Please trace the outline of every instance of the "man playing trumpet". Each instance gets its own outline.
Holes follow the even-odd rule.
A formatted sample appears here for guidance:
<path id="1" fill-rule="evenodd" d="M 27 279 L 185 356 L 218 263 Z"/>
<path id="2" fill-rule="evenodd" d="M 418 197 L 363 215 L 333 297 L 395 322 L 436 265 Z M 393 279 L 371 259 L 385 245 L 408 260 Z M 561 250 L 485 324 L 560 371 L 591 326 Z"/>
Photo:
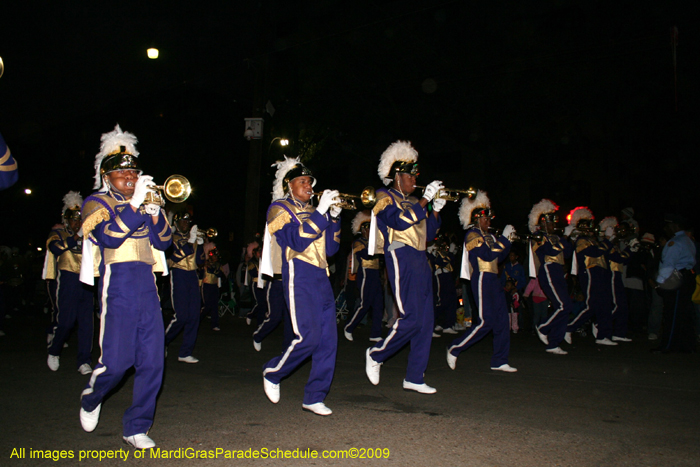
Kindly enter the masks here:
<path id="1" fill-rule="evenodd" d="M 267 362 L 263 367 L 263 384 L 265 393 L 272 403 L 277 403 L 280 398 L 280 382 L 310 356 L 312 365 L 304 395 L 302 409 L 323 416 L 331 415 L 332 411 L 323 403 L 330 389 L 334 373 L 337 348 L 337 336 L 335 298 L 328 276 L 328 257 L 338 252 L 340 237 L 340 208 L 336 206 L 338 190 L 325 190 L 321 196 L 317 208 L 310 203 L 316 181 L 310 170 L 301 163 L 299 158 L 292 159 L 285 156 L 285 160 L 276 163 L 277 170 L 273 188 L 273 202 L 268 210 L 265 240 L 261 269 L 263 273 L 272 276 L 272 262 L 281 261 L 285 299 L 288 305 L 295 337 L 283 353 Z"/>
<path id="2" fill-rule="evenodd" d="M 377 190 L 377 200 L 373 210 L 377 227 L 382 236 L 388 279 L 395 297 L 399 315 L 387 337 L 366 351 L 366 372 L 371 384 L 379 384 L 381 364 L 410 342 L 407 371 L 403 384 L 404 389 L 432 395 L 437 390 L 424 382 L 424 374 L 427 367 L 434 325 L 432 272 L 426 254 L 426 240 L 434 238 L 442 222 L 438 213 L 446 204 L 445 200 L 433 198 L 443 186 L 441 181 L 433 181 L 425 189 L 421 199 L 411 196 L 416 186 L 416 179 L 418 175 L 417 152 L 409 142 L 397 141 L 389 146 L 381 156 L 378 173 L 385 185 L 392 186 Z M 375 243 L 370 233 L 369 254 L 374 254 Z M 433 201 L 433 212 L 428 212 L 427 205 Z"/>

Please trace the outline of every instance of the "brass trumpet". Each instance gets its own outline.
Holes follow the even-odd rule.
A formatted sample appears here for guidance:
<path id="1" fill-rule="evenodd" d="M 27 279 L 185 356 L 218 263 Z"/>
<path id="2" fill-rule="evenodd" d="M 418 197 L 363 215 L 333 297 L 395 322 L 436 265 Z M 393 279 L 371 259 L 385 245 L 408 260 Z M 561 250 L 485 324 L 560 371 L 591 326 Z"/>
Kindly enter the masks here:
<path id="1" fill-rule="evenodd" d="M 198 230 L 197 232 L 197 236 L 204 239 L 204 238 L 208 238 L 209 239 L 214 238 L 218 236 L 218 230 L 215 228 L 208 228 L 210 229 L 202 230 Z"/>
<path id="2" fill-rule="evenodd" d="M 191 185 L 187 178 L 178 174 L 168 177 L 163 185 L 153 187 L 155 191 L 147 193 L 143 204 L 156 204 L 162 207 L 165 206 L 165 202 L 164 198 L 174 203 L 183 203 L 190 195 L 192 190 Z"/>
<path id="3" fill-rule="evenodd" d="M 339 201 L 333 205 L 342 209 L 351 210 L 358 210 L 355 200 L 359 200 L 364 207 L 368 209 L 372 208 L 376 202 L 376 192 L 373 186 L 369 186 L 364 188 L 360 194 L 356 195 L 343 193 L 339 193 L 337 197 Z M 314 192 L 313 195 L 320 197 L 324 192 Z"/>
<path id="4" fill-rule="evenodd" d="M 477 194 L 477 190 L 470 186 L 467 190 L 459 189 L 443 188 L 439 190 L 435 197 L 437 199 L 443 199 L 449 201 L 457 201 L 462 194 L 466 194 L 469 199 L 471 200 L 475 198 Z M 424 186 L 420 186 L 416 185 L 415 188 L 423 189 L 427 188 Z"/>

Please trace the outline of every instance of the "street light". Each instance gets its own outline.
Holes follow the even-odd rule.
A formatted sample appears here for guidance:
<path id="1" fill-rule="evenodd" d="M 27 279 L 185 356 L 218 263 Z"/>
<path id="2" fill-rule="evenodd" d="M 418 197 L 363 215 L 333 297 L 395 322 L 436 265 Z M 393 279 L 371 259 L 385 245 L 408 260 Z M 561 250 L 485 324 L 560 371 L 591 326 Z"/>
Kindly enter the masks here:
<path id="1" fill-rule="evenodd" d="M 159 55 L 159 50 L 156 48 L 152 47 L 148 49 L 147 50 L 147 55 L 149 59 L 157 59 Z"/>
<path id="2" fill-rule="evenodd" d="M 279 140 L 280 147 L 281 146 L 288 146 L 289 144 L 289 140 L 285 138 L 280 137 L 276 137 L 271 140 L 268 150 L 268 153 L 271 149 L 272 145 L 274 142 L 274 141 Z"/>
<path id="3" fill-rule="evenodd" d="M 24 191 L 25 194 L 30 195 L 32 194 L 32 190 L 28 188 L 27 187 Z"/>

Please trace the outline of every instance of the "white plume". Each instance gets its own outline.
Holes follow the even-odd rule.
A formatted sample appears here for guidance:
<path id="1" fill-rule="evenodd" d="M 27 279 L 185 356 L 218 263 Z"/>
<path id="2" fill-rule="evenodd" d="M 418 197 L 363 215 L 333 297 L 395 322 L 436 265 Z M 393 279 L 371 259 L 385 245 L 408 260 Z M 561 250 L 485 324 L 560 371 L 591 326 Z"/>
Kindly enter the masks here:
<path id="1" fill-rule="evenodd" d="M 548 213 L 552 213 L 559 209 L 559 207 L 549 199 L 543 199 L 534 205 L 529 215 L 528 222 L 528 226 L 531 233 L 533 233 L 539 229 L 539 219 L 542 214 Z"/>
<path id="2" fill-rule="evenodd" d="M 290 158 L 285 155 L 284 160 L 275 162 L 270 166 L 277 167 L 275 178 L 273 182 L 272 201 L 284 198 L 285 197 L 284 184 L 284 178 L 287 173 L 298 164 L 302 164 L 299 157 L 295 158 Z M 315 178 L 313 183 L 315 186 Z"/>
<path id="3" fill-rule="evenodd" d="M 63 215 L 67 209 L 71 209 L 76 208 L 81 209 L 83 203 L 83 199 L 79 192 L 73 191 L 69 191 L 63 198 L 63 209 L 61 215 Z"/>
<path id="4" fill-rule="evenodd" d="M 477 195 L 473 201 L 466 197 L 462 199 L 459 211 L 459 219 L 464 229 L 468 229 L 471 224 L 471 215 L 474 209 L 479 208 L 489 208 L 491 207 L 489 199 L 486 192 L 478 190 Z"/>
<path id="5" fill-rule="evenodd" d="M 100 167 L 105 156 L 119 152 L 121 146 L 125 146 L 125 152 L 137 157 L 139 154 L 135 147 L 138 141 L 134 134 L 127 132 L 123 132 L 118 124 L 112 132 L 104 133 L 101 137 L 101 146 L 100 151 L 95 157 L 95 177 L 94 189 L 100 189 L 102 184 L 102 178 L 100 174 Z"/>
<path id="6" fill-rule="evenodd" d="M 575 207 L 570 213 L 569 225 L 576 227 L 579 221 L 583 219 L 594 219 L 593 213 L 589 208 L 585 207 Z"/>
<path id="7" fill-rule="evenodd" d="M 382 154 L 380 158 L 380 162 L 378 168 L 378 175 L 385 185 L 389 185 L 392 181 L 392 179 L 388 178 L 391 168 L 396 161 L 416 162 L 418 158 L 418 153 L 412 146 L 410 142 L 400 140 L 391 144 Z"/>
<path id="8" fill-rule="evenodd" d="M 356 235 L 360 232 L 360 228 L 363 223 L 371 221 L 371 217 L 367 211 L 359 211 L 356 215 L 352 221 L 351 225 L 353 234 Z"/>
<path id="9" fill-rule="evenodd" d="M 618 225 L 618 221 L 616 217 L 612 216 L 609 216 L 602 219 L 599 224 L 600 230 L 601 232 L 605 232 L 605 230 L 609 227 L 614 227 Z"/>

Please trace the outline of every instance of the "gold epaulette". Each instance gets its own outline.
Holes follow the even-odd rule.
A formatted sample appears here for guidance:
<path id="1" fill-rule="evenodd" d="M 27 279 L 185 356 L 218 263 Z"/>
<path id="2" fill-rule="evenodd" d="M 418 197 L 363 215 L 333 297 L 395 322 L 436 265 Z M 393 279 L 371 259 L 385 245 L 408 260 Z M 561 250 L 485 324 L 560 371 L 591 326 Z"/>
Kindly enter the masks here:
<path id="1" fill-rule="evenodd" d="M 360 241 L 356 241 L 353 248 L 353 253 L 357 253 L 357 252 L 361 251 L 366 248 L 366 245 Z"/>
<path id="2" fill-rule="evenodd" d="M 250 271 L 256 268 L 256 264 L 252 262 L 248 262 L 247 269 L 249 271 Z"/>
<path id="3" fill-rule="evenodd" d="M 469 251 L 480 246 L 485 242 L 483 236 L 476 232 L 470 232 L 467 236 L 466 244 L 465 246 L 468 252 Z"/>
<path id="4" fill-rule="evenodd" d="M 576 253 L 580 252 L 593 245 L 591 241 L 587 239 L 578 239 L 576 243 Z"/>
<path id="5" fill-rule="evenodd" d="M 282 228 L 283 226 L 291 221 L 291 217 L 288 211 L 282 207 L 275 205 L 270 210 L 268 214 L 267 220 L 268 228 L 270 235 L 274 235 L 274 233 Z"/>
<path id="6" fill-rule="evenodd" d="M 379 192 L 377 195 L 377 199 L 374 207 L 373 208 L 373 212 L 375 216 L 387 207 L 388 205 L 393 204 L 393 198 L 388 193 L 384 192 Z"/>
<path id="7" fill-rule="evenodd" d="M 96 201 L 89 200 L 82 206 L 82 215 L 83 221 L 82 226 L 84 238 L 101 222 L 110 220 L 110 215 L 108 210 L 100 203 Z"/>

